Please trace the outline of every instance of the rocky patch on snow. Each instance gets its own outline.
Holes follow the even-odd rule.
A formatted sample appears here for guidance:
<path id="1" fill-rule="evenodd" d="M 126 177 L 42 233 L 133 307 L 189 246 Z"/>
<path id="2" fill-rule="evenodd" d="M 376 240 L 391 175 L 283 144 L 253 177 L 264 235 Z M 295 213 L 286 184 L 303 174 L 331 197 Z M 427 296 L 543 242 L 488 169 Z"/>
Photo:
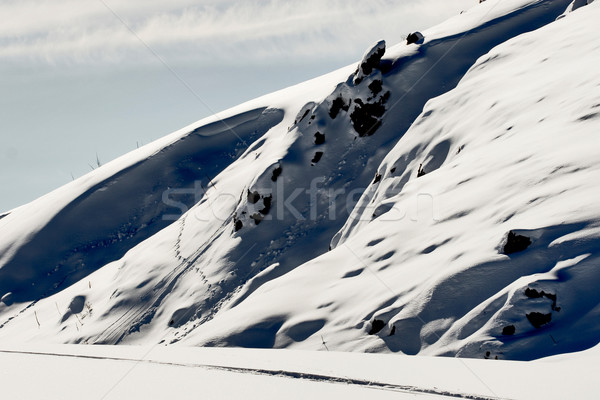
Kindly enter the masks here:
<path id="1" fill-rule="evenodd" d="M 353 82 L 356 85 L 360 84 L 364 79 L 366 77 L 372 74 L 374 70 L 378 69 L 382 58 L 385 53 L 386 49 L 386 42 L 382 40 L 373 45 L 373 46 L 366 51 L 361 60 L 354 75 Z"/>

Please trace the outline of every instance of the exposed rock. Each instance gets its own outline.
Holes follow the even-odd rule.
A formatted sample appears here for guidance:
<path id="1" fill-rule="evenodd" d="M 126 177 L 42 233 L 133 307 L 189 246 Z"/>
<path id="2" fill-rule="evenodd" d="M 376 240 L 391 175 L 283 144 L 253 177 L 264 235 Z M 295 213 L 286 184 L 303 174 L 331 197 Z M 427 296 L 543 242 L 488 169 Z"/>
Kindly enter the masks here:
<path id="1" fill-rule="evenodd" d="M 354 84 L 359 84 L 364 78 L 372 73 L 374 69 L 378 69 L 380 64 L 381 59 L 385 53 L 386 49 L 386 44 L 384 40 L 381 40 L 374 45 L 364 54 L 362 59 L 358 67 L 353 80 Z"/>
<path id="2" fill-rule="evenodd" d="M 248 201 L 250 204 L 254 204 L 260 200 L 260 195 L 257 191 L 251 192 L 248 188 L 247 197 Z"/>
<path id="3" fill-rule="evenodd" d="M 254 220 L 256 225 L 259 225 L 261 221 L 265 218 L 264 217 L 263 215 L 259 213 L 256 213 L 250 216 L 250 218 Z"/>
<path id="4" fill-rule="evenodd" d="M 309 114 L 310 110 L 308 109 L 307 109 L 299 120 L 295 121 L 295 125 L 296 124 L 300 122 Z"/>
<path id="5" fill-rule="evenodd" d="M 324 143 L 325 143 L 325 135 L 317 131 L 314 136 L 315 138 L 315 142 L 314 140 L 315 145 L 320 145 Z"/>
<path id="6" fill-rule="evenodd" d="M 504 326 L 502 333 L 504 335 L 514 335 L 516 331 L 516 329 L 514 325 Z"/>
<path id="7" fill-rule="evenodd" d="M 359 99 L 355 100 L 356 105 L 350 116 L 354 129 L 361 137 L 366 136 L 371 136 L 380 127 L 382 122 L 381 119 L 386 111 L 385 104 L 389 98 L 391 92 L 386 92 L 376 103 L 363 103 L 363 101 Z"/>
<path id="8" fill-rule="evenodd" d="M 533 313 L 526 314 L 526 316 L 530 323 L 536 328 L 538 328 L 551 322 L 551 313 L 545 314 L 544 314 L 537 312 L 531 312 Z"/>
<path id="9" fill-rule="evenodd" d="M 272 199 L 272 195 L 263 198 L 264 206 L 264 208 L 258 211 L 262 214 L 265 215 L 267 215 L 268 214 L 271 208 Z"/>
<path id="10" fill-rule="evenodd" d="M 329 110 L 329 116 L 333 119 L 335 119 L 338 115 L 341 110 L 343 110 L 347 112 L 349 110 L 350 102 L 347 105 L 345 101 L 342 96 L 339 96 L 333 100 L 331 104 L 331 106 Z"/>
<path id="11" fill-rule="evenodd" d="M 504 247 L 503 251 L 505 255 L 512 254 L 518 252 L 524 251 L 526 249 L 531 245 L 532 241 L 528 237 L 520 235 L 516 235 L 513 231 L 509 231 L 507 241 Z"/>
<path id="12" fill-rule="evenodd" d="M 383 85 L 381 80 L 374 80 L 374 81 L 370 83 L 368 87 L 375 96 L 383 90 Z"/>
<path id="13" fill-rule="evenodd" d="M 419 44 L 423 43 L 424 39 L 424 36 L 419 32 L 415 32 L 410 34 L 407 36 L 407 45 L 414 44 Z"/>
<path id="14" fill-rule="evenodd" d="M 280 165 L 278 165 L 273 171 L 271 179 L 274 182 L 276 182 L 279 176 L 281 175 L 282 171 L 282 166 Z"/>
<path id="15" fill-rule="evenodd" d="M 374 184 L 375 184 L 381 181 L 382 175 L 378 173 L 376 173 L 373 183 Z"/>
<path id="16" fill-rule="evenodd" d="M 235 230 L 236 232 L 243 228 L 243 222 L 241 220 L 237 219 L 236 221 L 235 219 Z"/>
<path id="17" fill-rule="evenodd" d="M 319 162 L 323 155 L 323 152 L 319 151 L 317 152 L 316 152 L 312 160 L 311 159 L 311 163 L 313 163 L 313 165 Z"/>
<path id="18" fill-rule="evenodd" d="M 381 320 L 375 319 L 374 319 L 370 330 L 368 333 L 371 335 L 377 334 L 379 332 L 385 327 L 385 322 Z"/>

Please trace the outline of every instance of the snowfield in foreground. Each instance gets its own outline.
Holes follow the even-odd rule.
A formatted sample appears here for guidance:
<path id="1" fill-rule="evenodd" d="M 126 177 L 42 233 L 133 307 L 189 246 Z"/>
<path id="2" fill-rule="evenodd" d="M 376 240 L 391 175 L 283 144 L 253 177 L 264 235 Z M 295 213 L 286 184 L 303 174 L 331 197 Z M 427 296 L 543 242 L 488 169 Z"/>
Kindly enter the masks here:
<path id="1" fill-rule="evenodd" d="M 33 370 L 53 397 L 64 385 L 117 397 L 153 395 L 192 397 L 190 382 L 202 382 L 204 392 L 223 397 L 315 396 L 450 396 L 468 398 L 583 398 L 593 392 L 593 364 L 597 362 L 600 337 L 600 179 L 598 136 L 600 129 L 600 2 L 553 0 L 489 0 L 446 22 L 414 36 L 416 43 L 375 44 L 356 65 L 258 99 L 192 125 L 118 159 L 29 204 L 0 216 L 0 341 L 20 344 L 0 350 L 0 363 L 15 366 L 2 371 L 3 393 L 43 397 L 39 389 L 23 383 L 21 370 Z M 190 349 L 185 346 L 209 346 L 292 349 L 288 352 L 229 349 Z M 64 343 L 139 345 L 143 347 L 56 346 Z M 442 359 L 404 355 L 460 357 Z M 528 364 L 502 360 L 536 360 Z"/>
<path id="2" fill-rule="evenodd" d="M 3 397 L 8 398 L 38 398 L 64 400 L 86 398 L 111 399 L 149 399 L 166 398 L 189 399 L 305 399 L 309 398 L 380 399 L 469 399 L 480 400 L 503 399 L 541 399 L 592 398 L 597 389 L 595 367 L 600 360 L 597 348 L 578 357 L 560 356 L 528 363 L 506 361 L 490 362 L 483 360 L 347 353 L 235 349 L 165 347 L 93 346 L 54 345 L 56 346 L 0 348 L 0 363 L 11 366 L 0 371 Z"/>

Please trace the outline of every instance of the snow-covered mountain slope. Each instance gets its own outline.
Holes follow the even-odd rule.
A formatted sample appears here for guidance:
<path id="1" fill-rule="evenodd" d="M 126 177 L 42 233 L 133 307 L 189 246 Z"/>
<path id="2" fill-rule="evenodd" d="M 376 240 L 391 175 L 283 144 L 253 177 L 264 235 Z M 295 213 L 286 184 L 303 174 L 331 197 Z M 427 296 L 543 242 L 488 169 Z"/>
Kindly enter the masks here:
<path id="1" fill-rule="evenodd" d="M 600 15 L 600 3 L 581 9 L 548 26 L 506 42 L 479 59 L 454 90 L 428 102 L 422 114 L 379 166 L 376 179 L 364 193 L 351 217 L 333 241 L 336 249 L 261 287 L 243 303 L 206 324 L 190 342 L 197 344 L 241 345 L 251 334 L 269 337 L 275 347 L 319 348 L 324 340 L 330 350 L 399 351 L 408 354 L 450 355 L 518 359 L 528 359 L 589 348 L 600 341 L 600 300 L 596 288 L 599 284 L 600 210 L 598 203 L 600 174 L 596 138 L 600 124 L 600 76 L 594 67 L 600 60 L 600 35 L 595 25 Z M 263 316 L 259 323 L 247 316 Z"/>
<path id="2" fill-rule="evenodd" d="M 387 49 L 382 41 L 367 51 L 361 62 L 312 81 L 264 97 L 184 129 L 102 167 L 92 173 L 0 218 L 0 338 L 42 342 L 109 343 L 175 343 L 265 347 L 417 353 L 526 359 L 589 347 L 597 342 L 594 292 L 580 296 L 579 281 L 592 282 L 595 256 L 594 153 L 592 132 L 598 124 L 593 106 L 600 103 L 593 66 L 599 40 L 593 26 L 599 3 L 582 7 L 553 23 L 571 3 L 565 0 L 489 0 L 443 24 L 423 32 L 424 40 Z M 531 239 L 532 243 L 524 252 L 501 255 L 509 230 Z M 581 326 L 582 338 L 566 336 L 567 331 Z"/>

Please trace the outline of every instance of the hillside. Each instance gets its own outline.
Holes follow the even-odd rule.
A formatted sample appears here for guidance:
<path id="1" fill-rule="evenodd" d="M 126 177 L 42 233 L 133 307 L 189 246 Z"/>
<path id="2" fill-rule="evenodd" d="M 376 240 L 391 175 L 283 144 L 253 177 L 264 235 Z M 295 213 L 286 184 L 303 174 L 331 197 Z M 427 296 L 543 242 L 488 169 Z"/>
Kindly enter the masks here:
<path id="1" fill-rule="evenodd" d="M 252 101 L 185 128 L 122 157 L 37 200 L 0 217 L 0 331 L 1 340 L 41 344 L 60 343 L 225 346 L 392 353 L 527 360 L 592 348 L 600 341 L 598 318 L 600 299 L 595 292 L 599 246 L 598 170 L 594 142 L 600 119 L 600 78 L 593 67 L 599 60 L 600 34 L 595 26 L 600 14 L 600 4 L 563 0 L 490 0 L 392 47 L 378 41 L 357 64 Z"/>

